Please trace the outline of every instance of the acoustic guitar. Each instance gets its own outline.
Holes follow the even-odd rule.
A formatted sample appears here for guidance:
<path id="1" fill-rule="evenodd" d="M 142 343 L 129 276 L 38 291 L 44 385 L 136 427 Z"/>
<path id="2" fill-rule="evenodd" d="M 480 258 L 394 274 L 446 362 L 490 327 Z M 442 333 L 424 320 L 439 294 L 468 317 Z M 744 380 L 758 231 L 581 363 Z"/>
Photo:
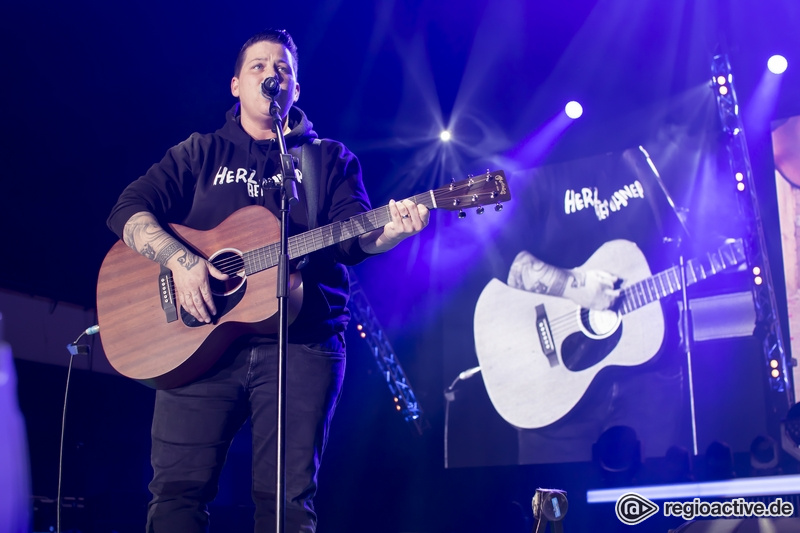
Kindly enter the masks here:
<path id="1" fill-rule="evenodd" d="M 497 412 L 509 423 L 520 428 L 540 428 L 560 420 L 578 403 L 597 374 L 607 367 L 642 365 L 658 353 L 664 340 L 665 322 L 659 300 L 681 289 L 680 267 L 674 266 L 653 276 L 642 252 L 633 242 L 614 239 L 602 245 L 579 269 L 605 270 L 623 279 L 621 296 L 613 310 L 598 311 L 581 308 L 568 299 L 515 289 L 496 279 L 490 281 L 479 296 L 474 313 L 474 335 L 476 351 L 487 392 Z M 690 285 L 730 268 L 744 264 L 745 254 L 741 239 L 726 244 L 702 260 L 694 259 L 686 262 L 686 283 Z"/>
<path id="2" fill-rule="evenodd" d="M 135 252 L 121 241 L 117 242 L 106 255 L 99 273 L 97 289 L 97 311 L 103 348 L 110 363 L 121 374 L 155 388 L 173 388 L 192 381 L 208 370 L 234 340 L 242 335 L 276 333 L 278 324 L 277 277 L 277 266 L 280 250 L 278 220 L 266 209 L 259 206 L 248 206 L 235 212 L 212 230 L 202 231 L 170 223 L 173 234 L 231 278 L 226 281 L 211 280 L 217 315 L 211 324 L 199 322 L 177 304 L 171 271 Z M 410 199 L 431 209 L 455 210 L 464 215 L 463 209 L 475 206 L 481 214 L 485 206 L 494 205 L 497 211 L 511 196 L 503 171 L 488 172 L 484 175 L 473 177 L 415 196 Z M 391 219 L 389 207 L 386 206 L 288 238 L 289 259 L 294 259 L 385 226 Z M 302 302 L 302 280 L 299 272 L 292 272 L 290 281 L 289 308 L 290 321 L 297 317 Z"/>

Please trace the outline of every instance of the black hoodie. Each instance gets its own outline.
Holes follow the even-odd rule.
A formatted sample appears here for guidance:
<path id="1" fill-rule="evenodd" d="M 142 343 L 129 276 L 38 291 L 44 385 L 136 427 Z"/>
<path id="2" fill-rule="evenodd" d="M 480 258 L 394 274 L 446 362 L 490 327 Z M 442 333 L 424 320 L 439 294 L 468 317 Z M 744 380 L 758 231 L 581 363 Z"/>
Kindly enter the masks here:
<path id="1" fill-rule="evenodd" d="M 274 176 L 280 172 L 279 151 L 275 140 L 256 141 L 240 127 L 238 103 L 228 112 L 224 126 L 212 134 L 194 134 L 168 151 L 162 160 L 124 190 L 108 219 L 108 227 L 121 238 L 125 224 L 136 212 L 151 212 L 162 224 L 175 223 L 201 230 L 212 229 L 235 211 L 249 205 L 262 205 L 278 217 L 280 201 L 278 181 Z M 349 293 L 349 282 L 345 265 L 356 264 L 368 255 L 358 246 L 358 239 L 351 239 L 312 254 L 303 270 L 304 297 L 301 312 L 290 328 L 290 341 L 309 343 L 322 341 L 334 333 L 345 330 L 349 315 L 346 305 Z M 318 183 L 316 226 L 344 220 L 371 209 L 362 180 L 360 165 L 356 157 L 341 143 L 323 138 L 321 142 L 322 168 Z M 285 136 L 287 148 L 291 149 L 311 142 L 318 137 L 301 109 L 291 107 L 288 118 L 290 132 Z M 310 229 L 305 206 L 305 191 L 300 183 L 297 192 L 302 202 L 291 210 L 291 235 Z"/>

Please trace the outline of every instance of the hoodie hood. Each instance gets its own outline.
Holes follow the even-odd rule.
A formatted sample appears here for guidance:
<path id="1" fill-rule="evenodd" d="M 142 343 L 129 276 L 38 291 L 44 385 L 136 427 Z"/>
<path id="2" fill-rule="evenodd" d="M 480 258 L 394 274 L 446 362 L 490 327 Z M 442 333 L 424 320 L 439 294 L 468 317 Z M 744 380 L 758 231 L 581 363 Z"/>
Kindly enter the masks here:
<path id="1" fill-rule="evenodd" d="M 267 178 L 275 185 L 279 184 L 275 177 L 280 171 L 279 149 L 275 138 L 263 140 L 255 140 L 242 128 L 240 119 L 241 105 L 237 102 L 226 114 L 225 124 L 217 130 L 216 134 L 230 141 L 234 144 L 246 150 L 247 158 L 245 168 L 254 169 L 261 178 Z M 302 110 L 293 106 L 289 111 L 287 118 L 290 129 L 285 135 L 286 149 L 291 149 L 313 141 L 319 136 L 313 129 L 313 125 Z"/>
<path id="2" fill-rule="evenodd" d="M 291 130 L 285 137 L 287 148 L 295 147 L 310 142 L 318 137 L 317 133 L 313 130 L 313 125 L 302 110 L 296 106 L 292 106 L 289 111 L 287 118 L 288 124 Z M 254 143 L 259 144 L 266 143 L 273 144 L 275 140 L 256 141 L 241 127 L 240 120 L 240 104 L 237 102 L 226 114 L 226 119 L 225 123 L 216 133 L 221 136 L 228 139 L 237 144 L 247 144 Z"/>

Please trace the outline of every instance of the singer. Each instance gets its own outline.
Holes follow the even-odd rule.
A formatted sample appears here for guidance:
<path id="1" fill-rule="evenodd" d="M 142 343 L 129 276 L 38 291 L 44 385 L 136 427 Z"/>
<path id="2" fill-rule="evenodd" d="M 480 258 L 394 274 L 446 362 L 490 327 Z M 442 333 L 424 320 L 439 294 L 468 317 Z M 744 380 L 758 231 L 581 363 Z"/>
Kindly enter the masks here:
<path id="1" fill-rule="evenodd" d="M 319 138 L 305 114 L 294 105 L 300 96 L 297 47 L 285 30 L 268 30 L 252 36 L 239 51 L 230 85 L 231 94 L 239 100 L 227 114 L 224 125 L 212 134 L 195 134 L 168 150 L 164 158 L 123 191 L 108 220 L 108 226 L 134 250 L 172 270 L 177 303 L 198 320 L 210 324 L 217 313 L 208 278 L 227 279 L 224 274 L 162 228 L 172 222 L 198 229 L 212 229 L 235 211 L 250 205 L 264 206 L 277 217 L 280 204 L 280 163 L 269 99 L 279 105 L 287 147 L 299 155 L 316 159 L 316 187 L 307 191 L 303 183 L 298 184 L 300 202 L 291 211 L 292 234 L 348 218 L 370 209 L 358 159 L 341 142 Z M 217 494 L 219 477 L 233 436 L 250 417 L 253 437 L 252 496 L 255 503 L 255 532 L 271 532 L 275 526 L 276 336 L 246 336 L 235 341 L 208 372 L 190 384 L 157 392 L 153 418 L 151 459 L 154 475 L 149 487 L 152 494 L 147 517 L 147 532 L 190 533 L 208 531 L 207 505 Z M 407 200 L 389 204 L 391 220 L 385 227 L 311 254 L 302 271 L 304 291 L 301 311 L 290 327 L 287 360 L 286 483 L 286 532 L 315 532 L 317 520 L 313 502 L 317 487 L 317 473 L 333 413 L 340 394 L 345 366 L 344 332 L 350 316 L 348 309 L 349 285 L 346 266 L 390 249 L 427 226 L 429 214 L 425 207 Z"/>

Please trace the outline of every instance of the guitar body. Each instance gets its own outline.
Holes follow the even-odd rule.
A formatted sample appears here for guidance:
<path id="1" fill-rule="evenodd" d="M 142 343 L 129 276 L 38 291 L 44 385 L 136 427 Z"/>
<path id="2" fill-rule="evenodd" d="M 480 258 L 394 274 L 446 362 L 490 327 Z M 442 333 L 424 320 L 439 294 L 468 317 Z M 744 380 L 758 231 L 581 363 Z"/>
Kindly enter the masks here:
<path id="1" fill-rule="evenodd" d="M 217 283 L 215 290 L 215 303 L 220 314 L 212 324 L 197 324 L 180 309 L 178 320 L 169 321 L 162 306 L 163 286 L 160 279 L 162 271 L 159 265 L 135 252 L 120 240 L 110 250 L 103 262 L 98 276 L 97 299 L 98 321 L 103 347 L 111 365 L 123 375 L 157 388 L 172 388 L 193 380 L 209 369 L 227 347 L 240 335 L 276 333 L 278 324 L 278 302 L 276 298 L 277 268 L 271 268 L 252 276 L 238 276 L 223 287 Z M 235 259 L 239 253 L 255 249 L 278 240 L 280 235 L 278 220 L 266 209 L 259 206 L 249 206 L 234 213 L 213 230 L 201 231 L 178 225 L 170 225 L 175 234 L 202 256 L 216 264 L 214 258 L 224 261 Z M 293 273 L 290 282 L 289 311 L 290 321 L 295 318 L 302 302 L 302 288 L 300 274 Z"/>
<path id="2" fill-rule="evenodd" d="M 624 316 L 612 311 L 598 312 L 583 310 L 568 299 L 514 289 L 494 278 L 485 287 L 477 302 L 474 317 L 475 346 L 488 395 L 499 414 L 512 425 L 522 428 L 540 428 L 556 422 L 574 408 L 598 373 L 608 366 L 633 366 L 645 363 L 658 353 L 664 340 L 665 326 L 662 308 L 657 300 Z M 623 280 L 623 287 L 652 276 L 645 257 L 634 243 L 616 239 L 602 245 L 580 269 L 603 270 L 616 275 Z"/>

